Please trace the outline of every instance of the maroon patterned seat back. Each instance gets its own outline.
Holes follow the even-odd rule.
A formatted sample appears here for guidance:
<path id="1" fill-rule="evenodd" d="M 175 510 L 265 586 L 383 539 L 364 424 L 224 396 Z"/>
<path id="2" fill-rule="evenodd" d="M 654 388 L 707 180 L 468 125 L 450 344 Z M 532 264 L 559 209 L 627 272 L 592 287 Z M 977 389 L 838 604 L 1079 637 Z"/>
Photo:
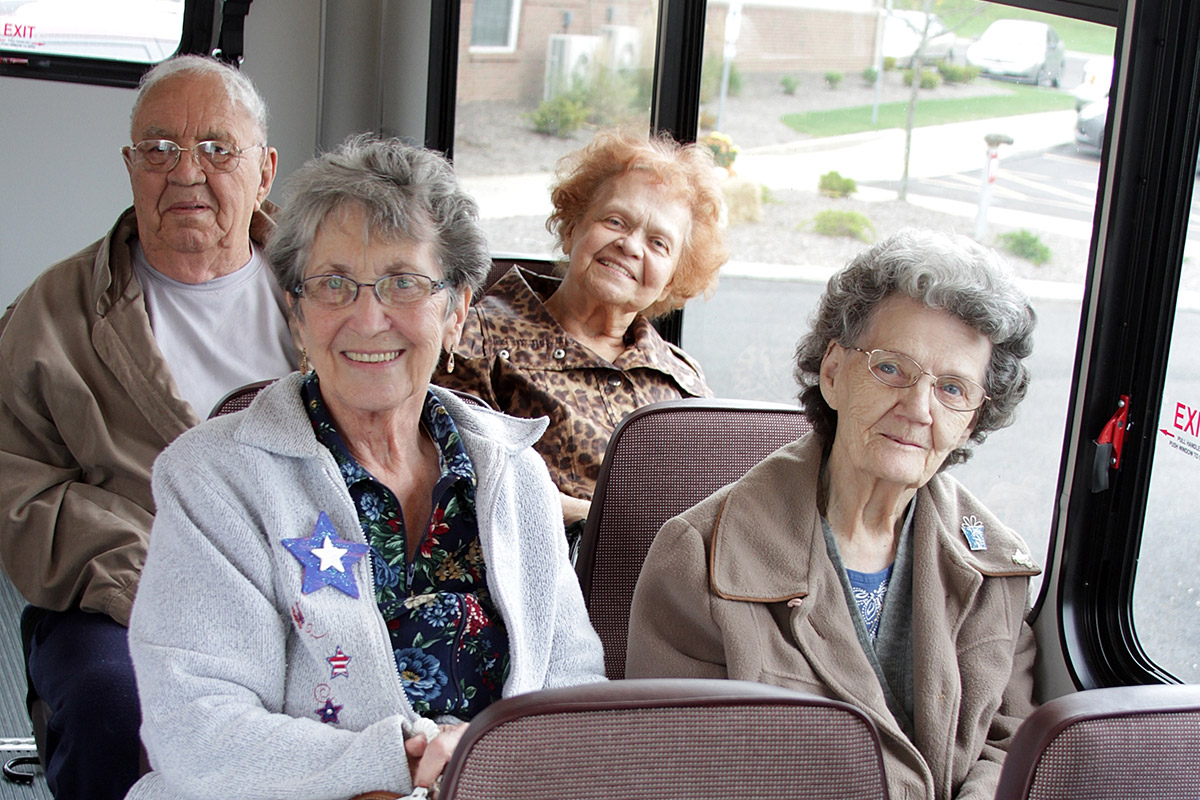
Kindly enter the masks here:
<path id="1" fill-rule="evenodd" d="M 737 479 L 768 454 L 808 432 L 812 426 L 796 406 L 745 401 L 690 399 L 652 404 L 629 414 L 617 427 L 609 442 L 583 535 L 576 567 L 591 621 L 604 645 L 606 673 L 611 680 L 624 677 L 626 642 L 631 599 L 641 567 L 651 543 L 662 524 Z"/>
<path id="2" fill-rule="evenodd" d="M 217 403 L 209 414 L 209 419 L 243 410 L 249 406 L 259 391 L 274 382 L 275 378 L 249 384 L 237 388 L 230 392 Z"/>
<path id="3" fill-rule="evenodd" d="M 1004 765 L 995 800 L 1195 800 L 1200 797 L 1200 686 L 1158 685 L 1096 689 L 1078 692 L 1048 701 L 1025 720 L 1014 738 Z"/>
<path id="4" fill-rule="evenodd" d="M 440 800 L 613 800 L 629 798 L 687 798 L 691 800 L 884 800 L 888 797 L 878 734 L 871 720 L 860 710 L 840 702 L 767 685 L 735 680 L 623 680 L 533 693 L 496 701 L 472 722 L 444 772 Z"/>

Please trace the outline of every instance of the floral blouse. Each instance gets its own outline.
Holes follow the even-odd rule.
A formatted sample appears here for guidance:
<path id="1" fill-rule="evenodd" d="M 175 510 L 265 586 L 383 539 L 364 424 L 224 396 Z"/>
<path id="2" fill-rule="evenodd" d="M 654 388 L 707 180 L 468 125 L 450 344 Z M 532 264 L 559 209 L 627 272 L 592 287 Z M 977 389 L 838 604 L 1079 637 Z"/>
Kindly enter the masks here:
<path id="1" fill-rule="evenodd" d="M 490 597 L 475 513 L 475 473 L 451 417 L 432 393 L 427 394 L 421 423 L 437 445 L 441 474 L 432 492 L 432 512 L 413 560 L 407 558 L 406 524 L 395 494 L 371 475 L 352 457 L 322 400 L 318 378 L 313 372 L 301 387 L 302 399 L 319 441 L 330 450 L 338 464 L 354 504 L 370 551 L 375 598 L 390 634 L 397 670 L 407 697 L 416 712 L 432 719 L 446 714 L 467 721 L 499 697 L 509 669 L 509 649 L 505 624 Z"/>

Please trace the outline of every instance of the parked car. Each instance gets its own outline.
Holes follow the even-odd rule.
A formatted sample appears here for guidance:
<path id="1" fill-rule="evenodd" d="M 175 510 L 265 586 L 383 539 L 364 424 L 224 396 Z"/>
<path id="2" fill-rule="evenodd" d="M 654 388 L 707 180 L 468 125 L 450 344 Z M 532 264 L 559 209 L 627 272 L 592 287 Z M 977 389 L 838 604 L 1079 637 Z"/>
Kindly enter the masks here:
<path id="1" fill-rule="evenodd" d="M 1114 61 L 1112 56 L 1095 56 L 1084 62 L 1082 82 L 1071 91 L 1076 100 L 1076 110 L 1078 111 L 1085 105 L 1108 95 L 1111 83 Z"/>
<path id="2" fill-rule="evenodd" d="M 894 59 L 897 66 L 910 68 L 923 35 L 927 36 L 922 52 L 922 61 L 954 60 L 957 36 L 949 31 L 937 15 L 914 10 L 892 9 L 883 13 L 883 30 L 881 47 L 882 57 Z M 926 35 L 926 22 L 929 28 Z"/>
<path id="3" fill-rule="evenodd" d="M 1059 86 L 1065 65 L 1065 46 L 1055 30 L 1045 23 L 1030 20 L 1002 19 L 993 22 L 975 42 L 968 46 L 966 54 L 967 62 L 980 68 L 982 74 L 994 76 L 1009 77 L 1041 85 Z"/>
<path id="4" fill-rule="evenodd" d="M 1074 137 L 1077 148 L 1083 150 L 1100 151 L 1106 126 L 1108 110 L 1108 96 L 1106 94 L 1096 99 L 1085 103 L 1078 109 Z"/>

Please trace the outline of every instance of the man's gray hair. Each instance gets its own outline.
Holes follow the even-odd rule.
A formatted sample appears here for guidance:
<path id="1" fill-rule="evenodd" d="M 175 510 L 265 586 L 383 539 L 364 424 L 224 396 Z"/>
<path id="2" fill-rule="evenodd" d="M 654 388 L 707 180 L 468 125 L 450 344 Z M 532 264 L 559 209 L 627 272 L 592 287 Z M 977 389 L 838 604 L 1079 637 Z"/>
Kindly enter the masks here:
<path id="1" fill-rule="evenodd" d="M 983 386 L 989 398 L 977 412 L 971 442 L 982 443 L 989 432 L 1012 424 L 1016 407 L 1026 393 L 1031 375 L 1024 361 L 1031 353 L 1036 316 L 1026 294 L 1016 285 L 1007 267 L 995 253 L 966 237 L 908 227 L 860 253 L 830 279 L 814 315 L 811 331 L 800 340 L 796 352 L 794 375 L 801 388 L 800 402 L 826 448 L 831 447 L 837 426 L 837 412 L 827 405 L 820 390 L 819 369 L 831 340 L 847 347 L 857 345 L 880 304 L 894 296 L 908 297 L 926 307 L 944 311 L 988 338 L 993 347 Z M 942 467 L 966 461 L 971 452 L 965 447 L 951 451 Z"/>
<path id="2" fill-rule="evenodd" d="M 229 101 L 243 109 L 255 125 L 261 138 L 256 144 L 266 144 L 268 131 L 268 110 L 265 100 L 249 78 L 235 67 L 212 58 L 198 55 L 179 55 L 161 62 L 144 74 L 140 82 L 131 114 L 131 123 L 135 119 L 147 93 L 156 85 L 164 80 L 182 74 L 208 75 L 217 77 L 221 81 Z M 247 143 L 235 143 L 243 146 Z"/>
<path id="3" fill-rule="evenodd" d="M 451 299 L 458 300 L 466 287 L 477 293 L 493 266 L 475 200 L 462 189 L 450 164 L 439 153 L 394 139 L 381 139 L 371 134 L 357 134 L 347 139 L 338 149 L 310 160 L 289 179 L 288 197 L 267 247 L 267 258 L 281 287 L 292 293 L 302 280 L 320 225 L 330 215 L 352 207 L 363 209 L 371 236 L 387 240 L 405 239 L 433 243 Z"/>

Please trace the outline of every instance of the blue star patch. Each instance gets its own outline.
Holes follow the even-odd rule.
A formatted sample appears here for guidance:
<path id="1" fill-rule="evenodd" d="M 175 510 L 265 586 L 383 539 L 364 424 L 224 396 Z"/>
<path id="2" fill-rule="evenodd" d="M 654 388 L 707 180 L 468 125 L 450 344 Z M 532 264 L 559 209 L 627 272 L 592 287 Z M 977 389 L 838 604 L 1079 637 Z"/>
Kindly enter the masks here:
<path id="1" fill-rule="evenodd" d="M 307 594 L 327 585 L 336 588 L 354 599 L 360 597 L 351 567 L 369 551 L 367 545 L 344 540 L 339 537 L 326 513 L 321 511 L 312 534 L 306 538 L 285 539 L 280 542 L 303 566 L 303 578 L 302 593 Z"/>
<path id="2" fill-rule="evenodd" d="M 323 707 L 316 709 L 315 712 L 323 723 L 330 724 L 337 724 L 339 721 L 339 714 L 343 707 L 342 705 L 337 705 L 333 703 L 332 699 L 327 699 Z"/>

